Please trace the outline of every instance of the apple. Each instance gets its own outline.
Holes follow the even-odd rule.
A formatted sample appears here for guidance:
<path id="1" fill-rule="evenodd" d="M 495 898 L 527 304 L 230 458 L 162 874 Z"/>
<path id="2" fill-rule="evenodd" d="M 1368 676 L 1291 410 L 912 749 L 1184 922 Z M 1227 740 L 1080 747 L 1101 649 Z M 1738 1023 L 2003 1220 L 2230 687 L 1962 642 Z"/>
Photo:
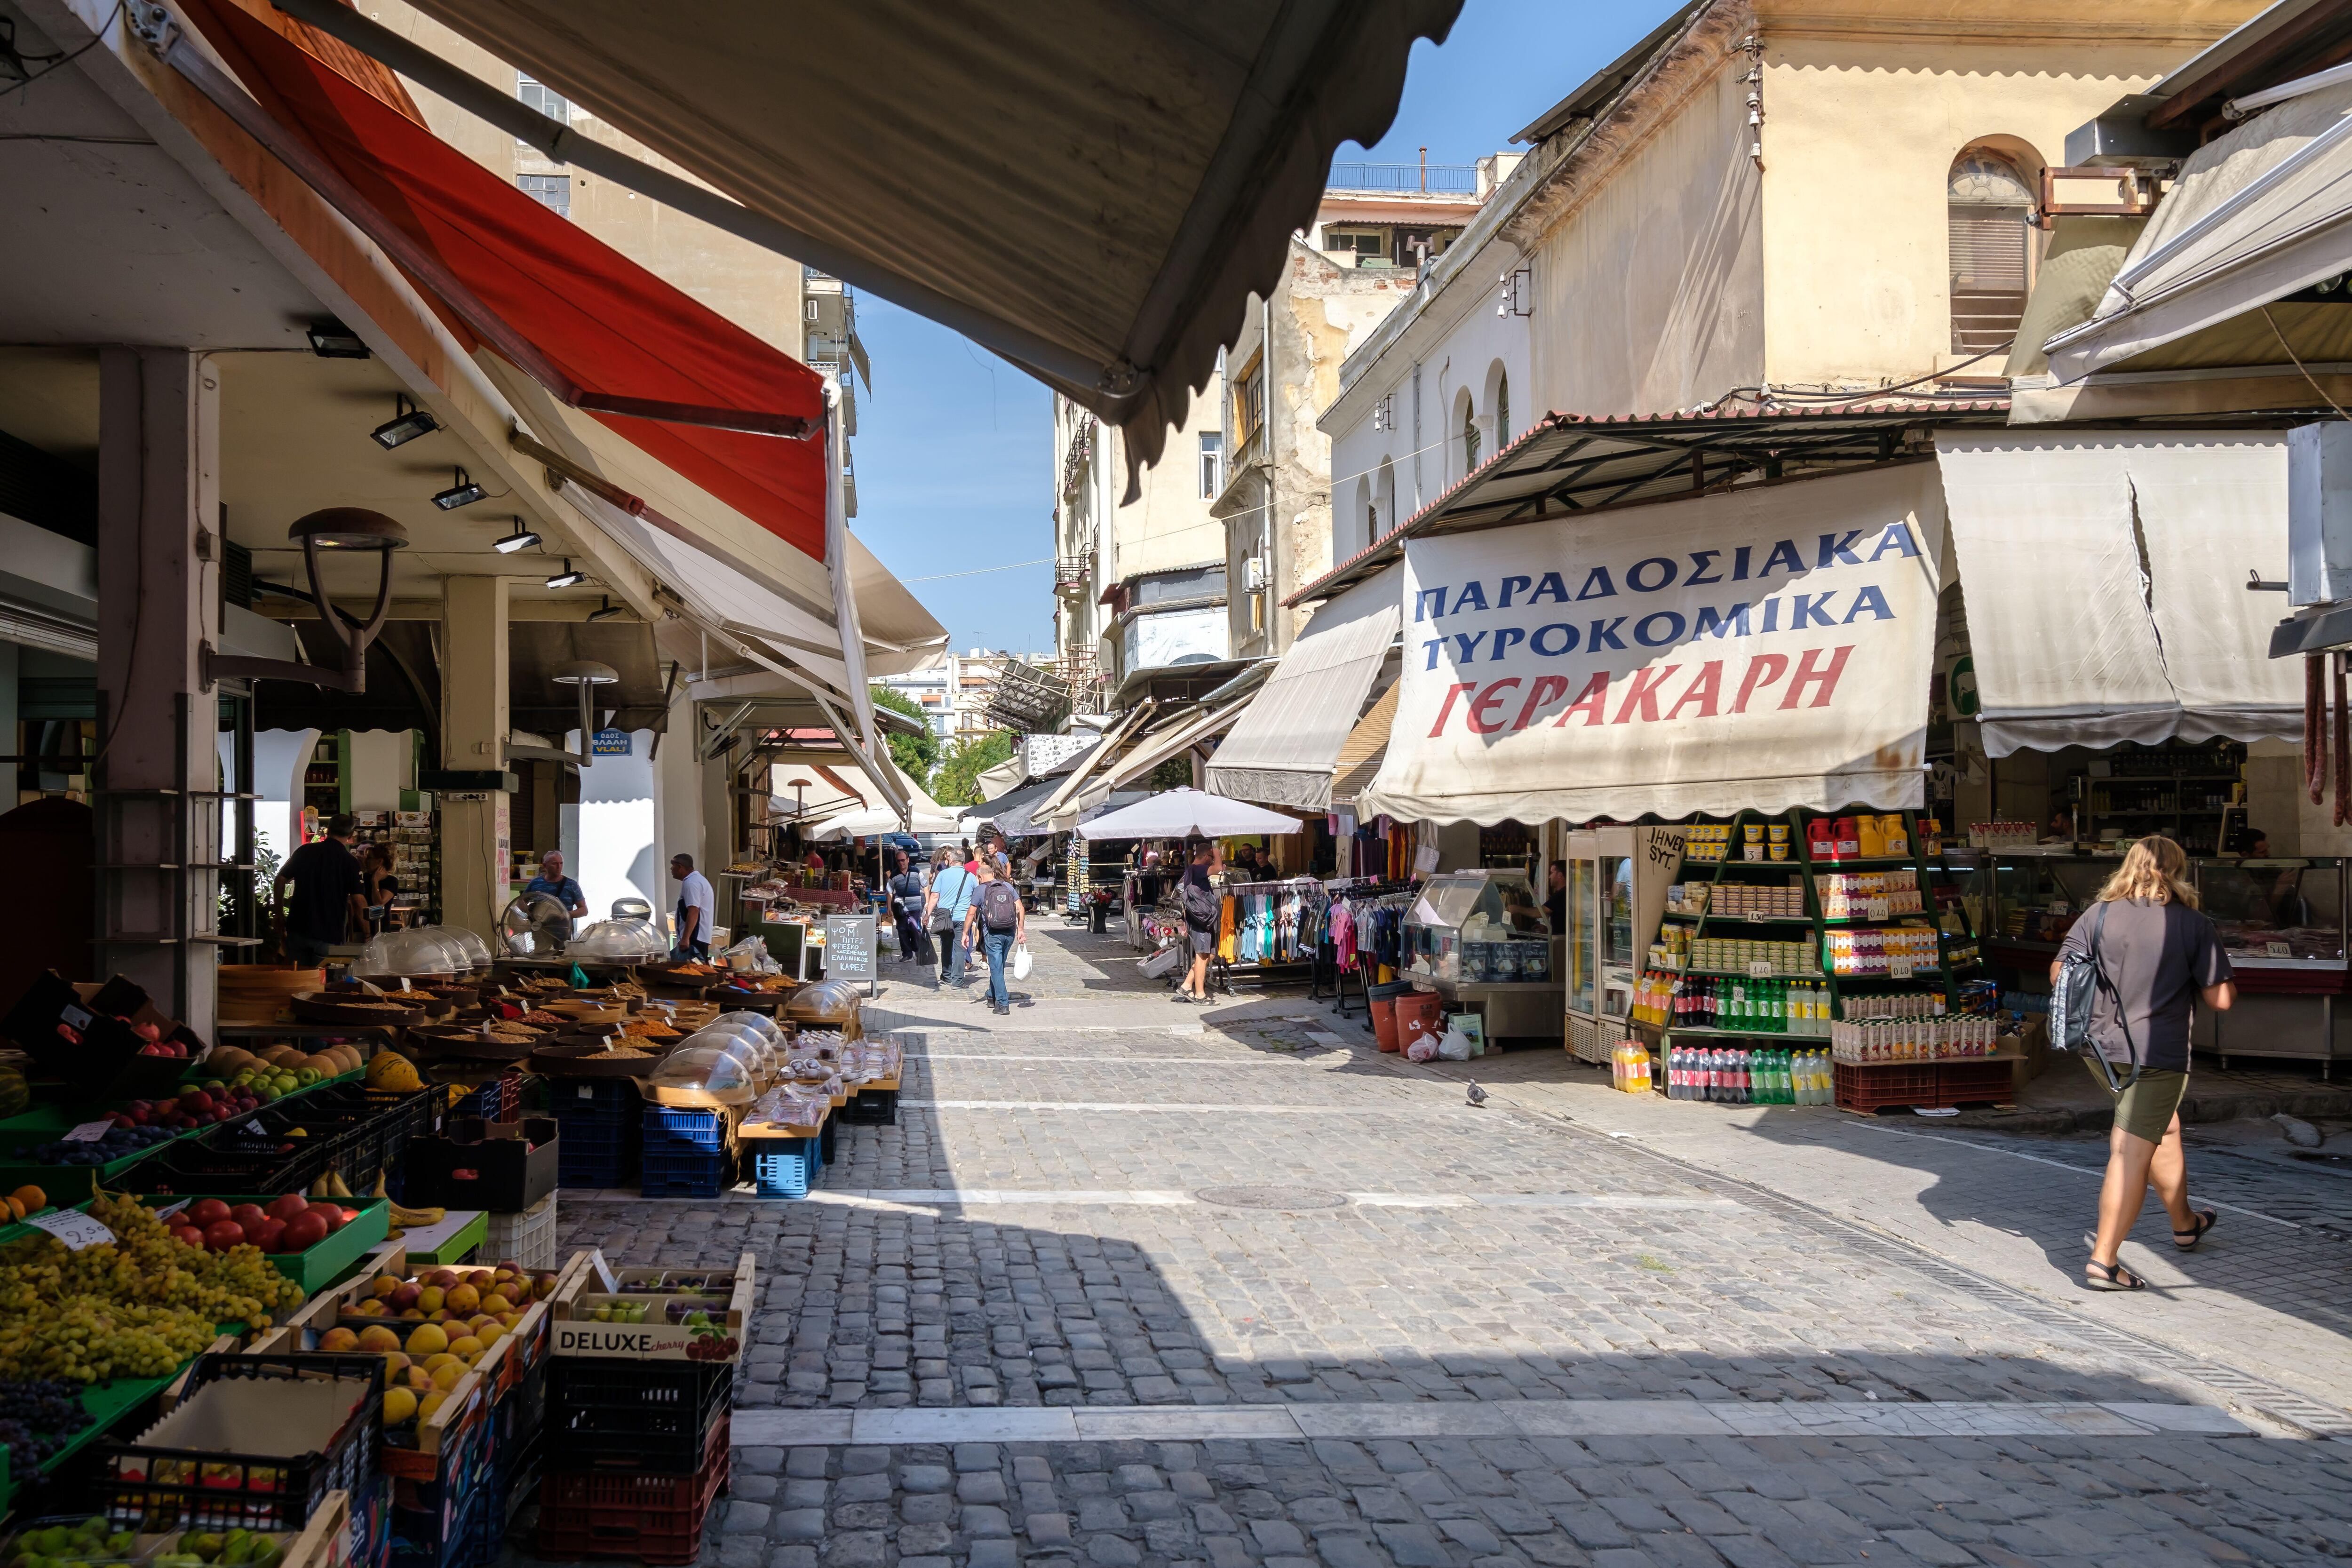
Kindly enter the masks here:
<path id="1" fill-rule="evenodd" d="M 257 1205 L 247 1203 L 233 1206 L 228 1216 L 249 1232 L 264 1220 L 271 1217 Z"/>
<path id="2" fill-rule="evenodd" d="M 281 1251 L 280 1243 L 288 1223 L 264 1215 L 257 1223 L 247 1228 L 248 1238 L 265 1253 L 276 1253 Z"/>
<path id="3" fill-rule="evenodd" d="M 170 1233 L 173 1238 L 188 1246 L 202 1247 L 205 1243 L 204 1232 L 194 1226 L 186 1225 L 173 1225 Z"/>
<path id="4" fill-rule="evenodd" d="M 189 1223 L 200 1228 L 207 1228 L 215 1224 L 231 1219 L 230 1205 L 217 1198 L 205 1198 L 195 1201 L 185 1213 Z"/>
<path id="5" fill-rule="evenodd" d="M 203 1233 L 204 1243 L 208 1248 L 217 1251 L 225 1251 L 245 1243 L 247 1237 L 243 1227 L 235 1221 L 225 1218 L 206 1226 Z"/>
<path id="6" fill-rule="evenodd" d="M 310 1205 L 308 1212 L 323 1220 L 329 1234 L 340 1229 L 346 1220 L 346 1212 L 335 1205 L 326 1202 L 316 1202 Z"/>
<path id="7" fill-rule="evenodd" d="M 201 1089 L 192 1089 L 184 1093 L 180 1101 L 181 1107 L 189 1113 L 198 1115 L 207 1114 L 214 1109 L 215 1102 L 210 1094 Z"/>

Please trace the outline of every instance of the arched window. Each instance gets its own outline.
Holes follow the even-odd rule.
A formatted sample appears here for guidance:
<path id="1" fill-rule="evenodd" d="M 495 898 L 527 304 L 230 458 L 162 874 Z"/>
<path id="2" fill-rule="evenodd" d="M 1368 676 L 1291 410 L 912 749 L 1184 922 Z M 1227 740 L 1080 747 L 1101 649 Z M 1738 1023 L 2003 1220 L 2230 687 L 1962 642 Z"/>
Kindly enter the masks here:
<path id="1" fill-rule="evenodd" d="M 1507 374 L 1498 374 L 1494 399 L 1496 431 L 1495 446 L 1498 451 L 1507 446 L 1512 438 L 1507 378 Z"/>
<path id="2" fill-rule="evenodd" d="M 1348 542 L 1341 553 L 1343 558 L 1368 547 L 1379 536 L 1380 520 L 1370 475 L 1363 475 L 1357 479 L 1356 510 L 1358 516 L 1358 532 Z"/>
<path id="3" fill-rule="evenodd" d="M 1383 530 L 1394 529 L 1399 520 L 1394 467 L 1391 458 L 1384 457 L 1381 464 L 1373 504 L 1373 517 L 1370 538 L 1373 542 L 1383 537 Z"/>
<path id="4" fill-rule="evenodd" d="M 1480 435 L 1475 410 L 1475 404 L 1465 395 L 1462 403 L 1461 437 L 1465 475 L 1475 470 L 1479 464 L 1481 449 Z"/>
<path id="5" fill-rule="evenodd" d="M 1948 186 L 1952 350 L 1970 355 L 2000 349 L 2016 336 L 2031 286 L 2034 210 L 2032 193 L 2016 168 L 2005 160 L 1981 150 L 1964 153 L 1951 168 Z"/>

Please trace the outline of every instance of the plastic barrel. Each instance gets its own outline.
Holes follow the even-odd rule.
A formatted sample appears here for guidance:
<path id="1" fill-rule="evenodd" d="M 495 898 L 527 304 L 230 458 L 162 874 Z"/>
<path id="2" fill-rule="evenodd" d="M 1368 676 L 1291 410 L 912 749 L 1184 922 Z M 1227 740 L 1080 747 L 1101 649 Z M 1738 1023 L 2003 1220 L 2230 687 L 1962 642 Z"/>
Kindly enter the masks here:
<path id="1" fill-rule="evenodd" d="M 1443 998 L 1432 992 L 1408 991 L 1398 995 L 1393 1003 L 1400 1049 L 1408 1047 L 1423 1035 L 1436 1036 L 1443 1031 Z"/>
<path id="2" fill-rule="evenodd" d="M 1395 1004 L 1398 996 L 1411 993 L 1412 987 L 1407 983 L 1373 984 L 1367 987 L 1367 997 L 1378 1047 L 1383 1052 L 1398 1052 L 1402 1048 L 1397 1025 Z"/>

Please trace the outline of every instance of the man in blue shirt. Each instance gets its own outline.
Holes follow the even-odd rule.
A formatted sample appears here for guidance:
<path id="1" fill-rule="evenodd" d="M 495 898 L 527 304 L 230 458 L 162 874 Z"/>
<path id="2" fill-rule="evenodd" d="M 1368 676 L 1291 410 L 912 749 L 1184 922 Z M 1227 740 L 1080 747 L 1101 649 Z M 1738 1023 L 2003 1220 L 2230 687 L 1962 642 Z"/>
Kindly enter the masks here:
<path id="1" fill-rule="evenodd" d="M 589 913 L 583 892 L 578 882 L 564 875 L 564 858 L 560 851 L 551 850 L 541 856 L 541 873 L 525 886 L 524 894 L 543 893 L 561 901 L 569 917 L 562 935 L 568 940 L 573 933 L 572 922 Z"/>

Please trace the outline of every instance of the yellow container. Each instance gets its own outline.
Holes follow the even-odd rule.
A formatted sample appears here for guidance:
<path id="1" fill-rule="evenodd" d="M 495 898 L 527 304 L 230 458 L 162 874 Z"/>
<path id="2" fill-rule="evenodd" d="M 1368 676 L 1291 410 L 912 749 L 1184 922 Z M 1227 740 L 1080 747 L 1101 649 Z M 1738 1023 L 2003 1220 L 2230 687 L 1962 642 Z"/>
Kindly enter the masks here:
<path id="1" fill-rule="evenodd" d="M 1859 845 L 1858 855 L 1864 858 L 1883 857 L 1887 853 L 1881 817 L 1867 814 L 1856 816 Z"/>

